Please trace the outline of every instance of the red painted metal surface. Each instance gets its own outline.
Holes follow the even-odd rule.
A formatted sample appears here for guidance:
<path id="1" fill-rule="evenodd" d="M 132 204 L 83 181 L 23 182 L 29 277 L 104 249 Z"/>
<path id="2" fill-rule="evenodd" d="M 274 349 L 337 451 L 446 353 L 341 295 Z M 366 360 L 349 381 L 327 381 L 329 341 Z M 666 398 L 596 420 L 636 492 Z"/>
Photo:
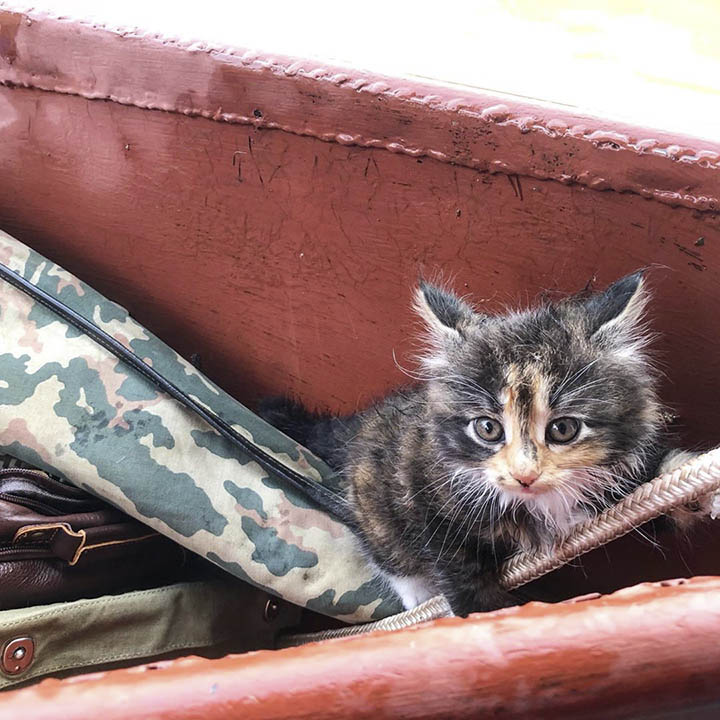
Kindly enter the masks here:
<path id="1" fill-rule="evenodd" d="M 47 720 L 96 720 L 100 711 L 104 720 L 139 718 L 159 720 L 233 719 L 418 718 L 600 718 L 715 718 L 720 710 L 718 679 L 720 644 L 714 641 L 720 625 L 720 579 L 703 578 L 680 584 L 634 587 L 603 598 L 551 606 L 532 604 L 518 609 L 430 623 L 410 630 L 330 641 L 281 651 L 263 651 L 211 661 L 194 657 L 62 681 L 51 680 L 3 695 L 0 716 Z"/>
<path id="2" fill-rule="evenodd" d="M 632 191 L 673 205 L 720 210 L 720 193 L 713 177 L 720 166 L 719 146 L 711 141 L 669 134 L 659 129 L 639 128 L 515 96 L 510 98 L 465 87 L 400 80 L 321 62 L 215 46 L 199 41 L 186 43 L 137 30 L 105 27 L 37 13 L 7 13 L 2 28 L 5 82 L 118 103 L 318 138 L 327 142 L 375 148 L 467 166 L 480 170 L 577 183 L 601 190 Z M 518 133 L 531 135 L 519 140 Z"/>
<path id="3" fill-rule="evenodd" d="M 716 315 L 720 253 L 720 146 L 515 98 L 383 77 L 298 60 L 168 40 L 7 10 L 0 12 L 0 225 L 94 285 L 186 356 L 199 351 L 207 374 L 249 404 L 266 393 L 291 392 L 311 404 L 348 411 L 406 380 L 392 360 L 412 366 L 414 322 L 409 309 L 411 287 L 419 273 L 442 272 L 489 310 L 529 301 L 540 291 L 573 291 L 650 264 L 653 327 L 662 335 L 656 347 L 667 375 L 663 395 L 678 414 L 678 437 L 690 446 L 717 445 L 720 362 Z M 602 717 L 609 704 L 638 718 L 716 701 L 719 581 L 703 580 L 679 587 L 645 588 L 590 602 L 550 607 L 536 604 L 517 611 L 439 623 L 414 631 L 218 661 L 183 660 L 157 670 L 122 671 L 80 681 L 49 682 L 2 697 L 0 715 L 81 718 L 102 711 L 111 717 L 203 717 L 458 716 L 482 711 L 499 716 Z M 665 558 L 629 540 L 587 558 L 588 580 L 572 568 L 554 581 L 567 594 L 687 573 L 720 571 L 715 533 L 691 545 L 679 545 Z"/>
<path id="4" fill-rule="evenodd" d="M 0 15 L 0 101 L 3 141 L 0 151 L 0 224 L 130 308 L 135 315 L 185 355 L 200 351 L 208 374 L 245 401 L 269 392 L 290 391 L 313 403 L 347 411 L 407 379 L 393 366 L 393 349 L 403 364 L 411 363 L 410 287 L 420 272 L 443 271 L 488 308 L 528 301 L 542 290 L 576 290 L 594 279 L 601 285 L 641 265 L 656 264 L 654 324 L 665 336 L 658 348 L 672 374 L 664 395 L 678 407 L 685 436 L 701 444 L 715 441 L 712 424 L 718 399 L 718 355 L 705 352 L 715 336 L 712 314 L 702 311 L 714 302 L 720 237 L 720 148 L 706 141 L 672 137 L 660 131 L 629 127 L 524 100 L 382 78 L 299 61 L 115 32 L 68 21 L 4 12 Z"/>

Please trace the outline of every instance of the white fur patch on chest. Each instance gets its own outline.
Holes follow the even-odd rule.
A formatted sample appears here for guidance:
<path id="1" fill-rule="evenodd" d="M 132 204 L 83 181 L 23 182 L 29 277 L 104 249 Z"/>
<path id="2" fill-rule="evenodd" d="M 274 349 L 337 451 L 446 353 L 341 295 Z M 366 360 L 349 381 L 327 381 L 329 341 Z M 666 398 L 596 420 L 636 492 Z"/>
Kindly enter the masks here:
<path id="1" fill-rule="evenodd" d="M 578 505 L 573 498 L 563 497 L 561 492 L 549 493 L 528 499 L 526 506 L 530 512 L 545 523 L 548 529 L 552 530 L 557 537 L 562 538 L 568 535 L 579 524 L 587 520 L 589 516 L 587 510 Z"/>
<path id="2" fill-rule="evenodd" d="M 385 574 L 385 578 L 401 599 L 406 610 L 410 610 L 435 596 L 437 592 L 433 590 L 425 579 L 417 576 L 403 577 Z"/>

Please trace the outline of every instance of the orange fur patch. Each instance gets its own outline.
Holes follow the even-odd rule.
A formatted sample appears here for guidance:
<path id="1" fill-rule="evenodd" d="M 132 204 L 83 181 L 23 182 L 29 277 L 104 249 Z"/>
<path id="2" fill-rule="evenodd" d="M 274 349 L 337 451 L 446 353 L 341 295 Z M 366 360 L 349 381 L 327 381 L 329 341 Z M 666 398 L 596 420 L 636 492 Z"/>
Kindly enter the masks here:
<path id="1" fill-rule="evenodd" d="M 516 484 L 514 477 L 534 473 L 538 474 L 537 487 L 554 485 L 565 470 L 598 466 L 605 458 L 605 451 L 602 445 L 589 438 L 576 444 L 548 446 L 545 441 L 545 430 L 552 417 L 549 400 L 551 382 L 536 365 L 530 365 L 521 370 L 515 366 L 510 367 L 507 374 L 508 384 L 501 393 L 500 398 L 503 405 L 503 421 L 507 440 L 485 464 L 495 475 L 503 479 L 505 484 Z M 532 394 L 532 403 L 526 418 L 517 401 L 521 384 L 529 388 Z M 536 450 L 536 456 L 529 450 L 532 444 Z"/>

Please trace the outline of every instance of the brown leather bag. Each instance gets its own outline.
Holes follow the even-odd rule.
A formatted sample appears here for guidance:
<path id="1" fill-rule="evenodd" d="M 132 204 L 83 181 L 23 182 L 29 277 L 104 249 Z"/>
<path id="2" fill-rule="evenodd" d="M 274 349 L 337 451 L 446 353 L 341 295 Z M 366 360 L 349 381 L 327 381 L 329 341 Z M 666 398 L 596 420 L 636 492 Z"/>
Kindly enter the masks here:
<path id="1" fill-rule="evenodd" d="M 66 483 L 55 480 L 42 471 L 20 468 L 0 468 L 0 610 L 40 604 L 88 598 L 169 584 L 187 576 L 186 553 L 180 546 L 91 495 Z"/>

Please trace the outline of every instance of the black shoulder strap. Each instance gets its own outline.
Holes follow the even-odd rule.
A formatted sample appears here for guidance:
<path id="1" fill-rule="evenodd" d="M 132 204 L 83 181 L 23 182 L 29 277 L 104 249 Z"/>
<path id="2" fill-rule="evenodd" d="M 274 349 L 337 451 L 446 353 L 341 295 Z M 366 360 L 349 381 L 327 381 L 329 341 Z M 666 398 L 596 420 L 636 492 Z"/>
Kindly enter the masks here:
<path id="1" fill-rule="evenodd" d="M 341 495 L 289 468 L 236 431 L 229 423 L 197 402 L 104 331 L 75 311 L 0 263 L 0 277 L 55 313 L 65 321 L 75 327 L 147 379 L 160 389 L 200 417 L 219 434 L 240 448 L 246 454 L 265 468 L 290 483 L 314 501 L 324 510 L 341 520 L 350 524 L 351 520 L 345 501 Z"/>

